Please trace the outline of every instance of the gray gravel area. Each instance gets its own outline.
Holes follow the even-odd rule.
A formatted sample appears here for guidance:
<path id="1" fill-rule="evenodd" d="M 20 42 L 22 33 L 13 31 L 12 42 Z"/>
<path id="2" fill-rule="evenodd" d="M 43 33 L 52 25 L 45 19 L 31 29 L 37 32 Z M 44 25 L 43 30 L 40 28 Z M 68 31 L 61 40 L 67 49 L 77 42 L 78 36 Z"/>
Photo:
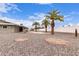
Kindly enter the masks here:
<path id="1" fill-rule="evenodd" d="M 64 33 L 55 33 L 55 35 L 47 34 L 40 34 L 29 32 L 27 33 L 0 33 L 0 56 L 78 56 L 79 54 L 79 35 L 76 39 L 74 36 L 74 34 Z M 52 37 L 54 39 L 60 39 L 69 41 L 71 43 L 67 46 L 61 45 L 52 44 L 48 43 L 43 39 L 49 38 Z M 14 40 L 19 38 L 23 38 L 24 39 L 28 38 L 28 40 L 22 41 L 16 41 Z"/>

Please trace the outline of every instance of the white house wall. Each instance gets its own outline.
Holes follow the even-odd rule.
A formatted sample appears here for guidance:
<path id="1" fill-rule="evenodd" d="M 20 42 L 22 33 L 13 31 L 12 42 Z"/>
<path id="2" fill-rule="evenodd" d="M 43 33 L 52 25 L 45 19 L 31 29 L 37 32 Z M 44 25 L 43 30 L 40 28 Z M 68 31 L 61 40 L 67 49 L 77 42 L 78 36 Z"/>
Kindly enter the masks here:
<path id="1" fill-rule="evenodd" d="M 63 32 L 74 33 L 76 28 L 79 34 L 79 26 L 68 26 L 66 27 L 60 27 L 55 29 L 55 32 Z"/>
<path id="2" fill-rule="evenodd" d="M 8 33 L 15 32 L 15 27 L 13 26 L 7 26 L 7 28 L 3 28 L 3 26 L 0 26 L 0 32 L 4 33 Z"/>

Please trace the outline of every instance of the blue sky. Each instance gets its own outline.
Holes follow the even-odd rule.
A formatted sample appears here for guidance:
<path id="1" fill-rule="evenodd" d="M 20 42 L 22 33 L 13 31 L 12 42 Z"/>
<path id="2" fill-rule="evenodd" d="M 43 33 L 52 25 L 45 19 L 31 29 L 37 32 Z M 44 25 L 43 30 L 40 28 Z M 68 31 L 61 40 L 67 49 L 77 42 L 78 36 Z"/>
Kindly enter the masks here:
<path id="1" fill-rule="evenodd" d="M 28 27 L 32 27 L 31 26 L 34 21 L 37 21 L 41 23 L 41 22 L 44 18 L 45 15 L 50 11 L 54 9 L 57 9 L 62 13 L 60 14 L 64 16 L 64 22 L 62 22 L 56 21 L 56 27 L 61 26 L 68 24 L 79 24 L 79 7 L 78 9 L 79 5 L 79 4 L 73 3 L 56 3 L 58 4 L 54 3 L 53 4 L 51 3 L 46 3 L 48 4 L 44 3 L 46 4 L 41 3 L 43 4 L 39 3 L 34 4 L 36 3 L 13 3 L 15 4 L 10 3 L 12 4 L 8 3 L 7 4 L 3 3 L 1 4 L 0 2 L 0 19 L 6 20 L 9 21 L 16 23 L 19 23 L 17 24 L 22 23 L 26 26 Z"/>

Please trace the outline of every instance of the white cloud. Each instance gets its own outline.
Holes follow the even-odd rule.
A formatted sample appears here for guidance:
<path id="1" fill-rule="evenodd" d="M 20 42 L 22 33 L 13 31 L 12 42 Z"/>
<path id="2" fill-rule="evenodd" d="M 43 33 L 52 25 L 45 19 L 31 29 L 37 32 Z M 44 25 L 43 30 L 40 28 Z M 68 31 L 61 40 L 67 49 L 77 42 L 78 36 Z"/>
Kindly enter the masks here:
<path id="1" fill-rule="evenodd" d="M 37 21 L 37 22 L 41 23 L 41 22 L 45 17 L 46 14 L 44 13 L 36 13 L 33 15 L 28 17 L 28 20 L 31 20 L 33 22 Z"/>
<path id="2" fill-rule="evenodd" d="M 33 15 L 28 17 L 28 19 L 35 20 L 39 20 L 44 19 L 44 18 L 46 14 L 42 13 L 36 13 Z"/>
<path id="3" fill-rule="evenodd" d="M 19 25 L 22 24 L 27 27 L 31 27 L 32 21 L 28 20 L 21 19 L 17 20 L 19 19 L 13 19 L 6 17 L 0 17 L 0 19 L 10 22 L 14 23 Z"/>
<path id="4" fill-rule="evenodd" d="M 75 14 L 79 15 L 79 11 L 73 11 L 69 14 L 73 15 Z"/>
<path id="5" fill-rule="evenodd" d="M 6 5 L 6 4 L 1 3 L 0 6 L 0 12 L 2 12 L 6 13 L 8 10 L 7 6 Z M 7 9 L 6 10 L 6 8 L 7 8 Z"/>
<path id="6" fill-rule="evenodd" d="M 2 16 L 1 15 L 0 19 L 8 21 L 14 23 L 19 24 L 23 24 L 23 25 L 28 27 L 31 28 L 32 27 L 32 23 L 36 21 L 40 23 L 41 25 L 41 21 L 45 18 L 43 17 L 47 14 L 41 13 L 36 13 L 33 15 L 28 17 L 27 20 L 23 19 L 14 19 Z"/>
<path id="7" fill-rule="evenodd" d="M 21 11 L 16 4 L 3 3 L 0 3 L 0 12 L 7 13 L 7 12 L 12 10 Z"/>
<path id="8" fill-rule="evenodd" d="M 79 26 L 79 23 L 75 24 L 78 26 Z"/>
<path id="9" fill-rule="evenodd" d="M 73 20 L 72 14 L 67 14 L 69 15 L 65 15 L 64 18 L 65 21 L 69 21 Z"/>
<path id="10" fill-rule="evenodd" d="M 70 14 L 66 15 L 65 14 L 64 18 L 67 18 L 71 16 Z"/>
<path id="11" fill-rule="evenodd" d="M 69 21 L 73 20 L 73 17 L 68 17 L 70 18 L 65 18 L 65 21 Z"/>
<path id="12" fill-rule="evenodd" d="M 78 11 L 73 11 L 68 14 L 64 16 L 65 21 L 71 21 L 75 18 L 78 17 L 79 13 Z"/>
<path id="13" fill-rule="evenodd" d="M 42 5 L 52 4 L 53 3 L 36 3 Z"/>
<path id="14" fill-rule="evenodd" d="M 16 4 L 11 4 L 9 3 L 7 4 L 9 8 L 12 8 L 9 10 L 13 9 L 19 11 L 21 11 Z"/>
<path id="15" fill-rule="evenodd" d="M 39 22 L 40 23 L 40 27 L 42 23 L 42 20 L 44 20 L 46 14 L 45 13 L 34 13 L 34 15 L 28 17 L 28 20 L 29 20 L 28 23 L 30 23 L 32 26 L 33 22 Z M 29 21 L 31 21 L 29 22 Z M 31 23 L 30 22 L 31 22 Z"/>

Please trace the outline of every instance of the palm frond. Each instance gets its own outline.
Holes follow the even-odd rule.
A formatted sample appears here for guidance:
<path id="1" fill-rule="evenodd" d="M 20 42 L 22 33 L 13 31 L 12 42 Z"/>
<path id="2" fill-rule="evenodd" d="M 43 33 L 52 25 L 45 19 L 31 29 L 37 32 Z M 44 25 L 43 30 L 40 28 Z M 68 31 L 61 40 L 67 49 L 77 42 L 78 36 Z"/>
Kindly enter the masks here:
<path id="1" fill-rule="evenodd" d="M 64 17 L 62 16 L 58 16 L 57 20 L 58 19 L 60 21 L 64 21 Z"/>
<path id="2" fill-rule="evenodd" d="M 47 27 L 50 23 L 46 17 L 42 22 L 42 25 L 47 25 Z"/>
<path id="3" fill-rule="evenodd" d="M 52 20 L 56 20 L 63 21 L 63 19 L 64 17 L 60 15 L 60 11 L 56 10 L 52 10 L 52 11 L 48 13 L 50 15 L 46 16 Z"/>

